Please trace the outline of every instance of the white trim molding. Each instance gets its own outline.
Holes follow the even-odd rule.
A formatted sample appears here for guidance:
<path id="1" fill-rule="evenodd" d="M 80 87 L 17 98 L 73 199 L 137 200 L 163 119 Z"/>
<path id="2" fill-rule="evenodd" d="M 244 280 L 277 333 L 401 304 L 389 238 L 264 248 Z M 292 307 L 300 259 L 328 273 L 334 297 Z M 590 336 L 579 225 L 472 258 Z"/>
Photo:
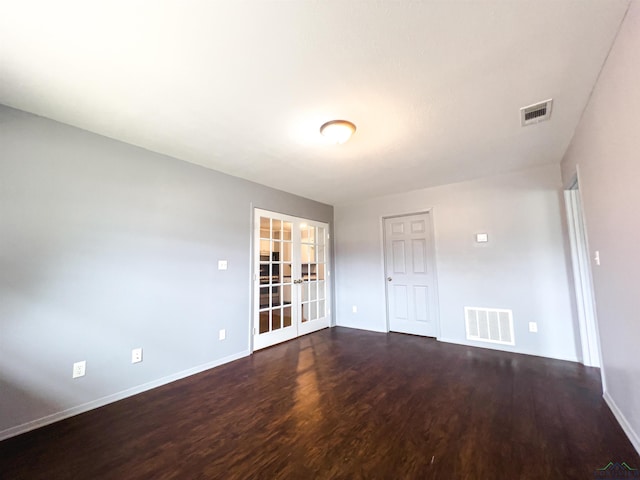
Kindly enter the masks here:
<path id="1" fill-rule="evenodd" d="M 603 395 L 604 400 L 627 436 L 638 454 L 640 455 L 640 436 L 634 430 L 609 393 L 606 390 Z"/>
<path id="2" fill-rule="evenodd" d="M 477 348 L 487 349 L 517 354 L 527 355 L 556 360 L 580 363 L 577 356 L 553 356 L 536 352 L 532 352 L 520 349 L 521 348 L 502 344 L 496 344 L 460 339 L 448 338 L 442 337 L 437 339 L 440 342 L 453 344 Z"/>
<path id="3" fill-rule="evenodd" d="M 0 431 L 0 441 L 13 437 L 18 435 L 71 417 L 141 393 L 173 382 L 250 355 L 250 351 L 246 350 L 235 354 L 160 378 L 156 380 L 109 395 L 103 397 L 35 420 Z"/>

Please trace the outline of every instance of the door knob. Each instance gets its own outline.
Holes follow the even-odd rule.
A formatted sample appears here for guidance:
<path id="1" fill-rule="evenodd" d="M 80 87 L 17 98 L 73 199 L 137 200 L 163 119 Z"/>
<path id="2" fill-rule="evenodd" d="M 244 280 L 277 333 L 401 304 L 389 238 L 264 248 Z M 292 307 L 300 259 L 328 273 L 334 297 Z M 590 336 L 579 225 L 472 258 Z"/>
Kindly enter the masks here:
<path id="1" fill-rule="evenodd" d="M 391 282 L 392 281 L 392 277 L 387 277 L 387 281 Z"/>

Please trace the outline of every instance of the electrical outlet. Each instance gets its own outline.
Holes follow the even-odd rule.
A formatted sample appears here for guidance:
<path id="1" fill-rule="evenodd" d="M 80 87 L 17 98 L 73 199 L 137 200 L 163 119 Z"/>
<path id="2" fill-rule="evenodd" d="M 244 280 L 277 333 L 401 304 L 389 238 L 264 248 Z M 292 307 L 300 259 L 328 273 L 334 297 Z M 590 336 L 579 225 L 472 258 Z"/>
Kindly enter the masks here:
<path id="1" fill-rule="evenodd" d="M 532 333 L 537 333 L 538 331 L 538 327 L 536 322 L 529 322 L 529 331 Z"/>
<path id="2" fill-rule="evenodd" d="M 219 332 L 219 340 L 225 340 L 226 338 L 226 331 L 225 329 L 221 329 Z"/>
<path id="3" fill-rule="evenodd" d="M 357 313 L 358 310 L 357 305 L 353 305 L 352 308 L 352 313 Z"/>
<path id="4" fill-rule="evenodd" d="M 225 260 L 219 260 L 218 263 L 218 270 L 227 270 L 228 266 L 228 262 Z"/>
<path id="5" fill-rule="evenodd" d="M 75 362 L 73 365 L 72 378 L 76 378 L 80 377 L 85 376 L 86 370 L 86 361 L 78 361 L 80 362 Z"/>
<path id="6" fill-rule="evenodd" d="M 142 348 L 136 348 L 132 350 L 131 357 L 131 363 L 138 363 L 142 361 L 143 357 L 143 352 Z"/>

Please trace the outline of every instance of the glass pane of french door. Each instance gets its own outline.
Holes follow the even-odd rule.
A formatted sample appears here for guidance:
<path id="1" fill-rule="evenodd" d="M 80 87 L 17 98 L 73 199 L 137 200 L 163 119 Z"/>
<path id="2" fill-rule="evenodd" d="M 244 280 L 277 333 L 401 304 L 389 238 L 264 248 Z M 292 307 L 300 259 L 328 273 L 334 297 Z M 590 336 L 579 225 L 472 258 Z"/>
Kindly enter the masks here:
<path id="1" fill-rule="evenodd" d="M 326 266 L 326 228 L 322 226 L 304 224 L 300 224 L 300 269 L 302 282 L 301 287 L 301 323 L 314 322 L 326 318 L 326 288 L 327 283 L 325 278 Z"/>

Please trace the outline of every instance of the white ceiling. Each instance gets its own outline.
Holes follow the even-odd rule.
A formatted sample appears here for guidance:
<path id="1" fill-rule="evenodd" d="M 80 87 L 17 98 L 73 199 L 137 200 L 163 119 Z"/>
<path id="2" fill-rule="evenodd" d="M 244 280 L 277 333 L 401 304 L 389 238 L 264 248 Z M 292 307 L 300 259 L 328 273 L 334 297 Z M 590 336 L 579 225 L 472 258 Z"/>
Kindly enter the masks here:
<path id="1" fill-rule="evenodd" d="M 626 0 L 309 1 L 81 0 L 0 0 L 0 103 L 34 113 L 168 155 L 331 204 L 338 204 L 360 198 L 449 183 L 561 160 L 630 1 Z M 359 130 L 345 145 L 327 145 L 319 133 L 320 124 L 337 117 L 352 120 Z M 521 128 L 518 108 L 553 97 L 554 108 L 550 122 Z"/>

